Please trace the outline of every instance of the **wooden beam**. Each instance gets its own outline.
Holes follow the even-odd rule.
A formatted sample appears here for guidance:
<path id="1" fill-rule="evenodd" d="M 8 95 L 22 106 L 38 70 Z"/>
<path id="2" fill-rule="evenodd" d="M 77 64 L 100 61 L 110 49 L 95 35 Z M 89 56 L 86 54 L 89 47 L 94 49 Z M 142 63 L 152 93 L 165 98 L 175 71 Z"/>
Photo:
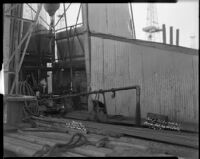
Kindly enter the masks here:
<path id="1" fill-rule="evenodd" d="M 27 19 L 14 16 L 9 15 L 5 15 L 6 18 L 9 18 L 18 20 L 32 23 L 34 21 L 32 20 Z"/>
<path id="2" fill-rule="evenodd" d="M 9 84 L 11 79 L 10 78 L 10 74 L 6 73 L 9 72 L 10 72 L 10 69 L 9 65 L 5 65 L 5 61 L 8 61 L 10 54 L 10 37 L 11 31 L 10 33 L 11 25 L 11 19 L 5 18 L 3 15 L 3 64 L 4 62 L 3 66 L 2 71 L 3 69 L 4 77 L 4 93 L 7 94 L 8 94 L 9 90 L 10 90 L 10 86 Z M 8 105 L 5 101 L 3 104 L 3 122 L 6 123 L 7 123 L 7 111 Z M 6 10 L 11 7 L 11 4 L 7 3 L 3 5 Z M 11 11 L 7 12 L 7 14 L 12 14 L 9 12 Z"/>
<path id="3" fill-rule="evenodd" d="M 18 65 L 16 74 L 18 74 L 21 68 L 22 64 L 22 62 L 23 62 L 27 47 L 28 47 L 28 45 L 31 35 L 32 32 L 34 27 L 35 27 L 36 24 L 39 16 L 39 14 L 42 8 L 42 4 L 40 4 L 38 8 L 37 14 L 36 14 L 34 19 L 34 23 L 32 23 L 32 24 L 29 29 L 31 29 L 27 32 L 29 32 L 28 37 L 24 50 L 21 58 L 20 61 L 19 65 Z M 10 92 L 10 94 L 12 94 L 14 89 L 14 87 L 16 83 L 17 80 L 16 75 L 12 85 Z"/>
<path id="4" fill-rule="evenodd" d="M 194 55 L 198 56 L 199 55 L 198 50 L 189 48 L 181 47 L 179 45 L 179 47 L 171 45 L 159 43 L 146 41 L 135 39 L 131 39 L 124 37 L 114 35 L 110 34 L 101 33 L 93 31 L 90 30 L 90 36 L 97 37 L 104 39 L 108 39 L 117 41 L 130 43 L 134 44 L 139 45 L 150 47 L 153 47 L 159 49 L 171 51 L 181 53 L 192 55 Z"/>
<path id="5" fill-rule="evenodd" d="M 15 18 L 13 22 L 14 24 L 13 23 L 14 29 L 13 27 L 14 31 L 14 35 L 13 39 L 14 43 L 14 49 L 16 49 L 18 45 L 20 40 L 21 40 L 20 37 L 22 32 L 21 25 L 24 22 L 19 21 L 18 22 Z M 16 55 L 15 53 L 15 64 L 14 62 L 15 67 L 15 71 L 16 85 L 16 91 L 17 95 L 19 93 L 18 90 L 19 74 L 18 75 L 17 70 L 19 62 L 20 56 L 19 51 Z M 14 14 L 14 16 L 18 16 L 22 17 L 22 13 L 23 7 L 21 3 L 14 11 L 15 11 Z"/>
<path id="6" fill-rule="evenodd" d="M 9 65 L 5 65 L 5 62 L 8 61 L 10 54 L 10 45 L 11 47 L 10 42 L 10 37 L 11 31 L 10 33 L 11 24 L 11 20 L 4 17 L 3 18 L 3 61 L 4 65 L 3 63 L 4 77 L 4 93 L 7 94 L 8 94 L 9 87 L 9 83 L 10 79 L 8 74 L 7 73 L 7 72 L 11 72 L 10 71 Z M 13 7 L 10 5 L 12 4 L 4 4 L 5 9 L 8 10 L 9 10 L 9 12 L 6 13 L 11 15 L 9 8 Z"/>
<path id="7" fill-rule="evenodd" d="M 91 45 L 89 30 L 89 25 L 88 10 L 88 4 L 84 3 L 83 5 L 82 3 L 82 8 L 83 22 L 83 26 L 85 31 L 86 31 L 84 35 L 84 41 L 85 57 L 86 72 L 87 78 L 87 88 L 88 92 L 90 90 L 91 74 L 91 50 L 90 45 Z"/>
<path id="8" fill-rule="evenodd" d="M 195 134 L 190 134 L 186 135 L 186 134 L 180 132 L 160 131 L 144 128 L 139 128 L 123 126 L 112 125 L 110 124 L 99 123 L 87 121 L 82 121 L 76 120 L 77 122 L 81 122 L 89 131 L 90 129 L 89 128 L 101 130 L 114 131 L 115 133 L 119 133 L 140 138 L 151 140 L 159 142 L 172 144 L 174 145 L 178 145 L 191 148 L 198 149 L 199 146 L 197 140 L 198 142 L 198 134 L 194 135 Z M 67 122 L 71 122 L 74 120 L 67 119 L 49 118 L 45 118 L 31 117 L 35 120 L 43 121 L 44 122 L 55 123 L 66 124 Z M 64 128 L 64 124 L 63 127 L 61 128 Z"/>

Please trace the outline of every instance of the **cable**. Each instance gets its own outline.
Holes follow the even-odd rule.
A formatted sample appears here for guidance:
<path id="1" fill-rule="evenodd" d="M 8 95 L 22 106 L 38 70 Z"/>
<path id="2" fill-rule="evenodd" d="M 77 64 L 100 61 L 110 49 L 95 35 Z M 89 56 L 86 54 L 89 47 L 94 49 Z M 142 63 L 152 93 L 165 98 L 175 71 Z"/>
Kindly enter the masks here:
<path id="1" fill-rule="evenodd" d="M 50 145 L 45 144 L 42 148 L 42 149 L 36 152 L 32 157 L 43 157 L 58 156 L 58 154 L 65 152 L 70 149 L 81 146 L 86 144 L 90 144 L 90 143 L 84 135 L 80 133 L 75 133 L 77 134 L 74 134 L 71 138 L 68 143 L 64 144 L 59 144 L 61 143 L 56 144 L 52 147 L 48 146 Z"/>

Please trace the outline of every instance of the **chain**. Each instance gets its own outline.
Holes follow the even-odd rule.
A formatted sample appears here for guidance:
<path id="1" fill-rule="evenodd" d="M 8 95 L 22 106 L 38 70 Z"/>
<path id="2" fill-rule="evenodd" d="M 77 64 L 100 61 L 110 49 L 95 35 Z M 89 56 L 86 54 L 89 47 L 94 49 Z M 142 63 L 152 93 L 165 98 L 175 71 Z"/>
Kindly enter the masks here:
<path id="1" fill-rule="evenodd" d="M 73 129 L 75 129 L 81 131 L 86 134 L 87 134 L 87 130 L 86 127 L 80 122 L 73 121 L 65 123 L 66 127 Z"/>
<path id="2" fill-rule="evenodd" d="M 160 129 L 158 130 L 165 129 L 179 131 L 180 131 L 180 124 L 179 124 L 175 122 L 169 122 L 164 120 L 149 118 L 148 116 L 147 121 L 144 122 L 144 125 L 148 126 L 149 128 L 156 129 Z"/>

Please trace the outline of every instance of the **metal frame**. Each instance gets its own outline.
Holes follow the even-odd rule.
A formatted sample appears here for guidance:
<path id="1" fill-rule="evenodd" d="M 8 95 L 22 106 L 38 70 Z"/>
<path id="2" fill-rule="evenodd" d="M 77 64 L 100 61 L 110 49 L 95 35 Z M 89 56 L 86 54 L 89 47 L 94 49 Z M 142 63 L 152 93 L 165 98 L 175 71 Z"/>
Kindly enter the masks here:
<path id="1" fill-rule="evenodd" d="M 39 14 L 42 8 L 42 4 L 40 4 L 38 8 L 37 12 L 35 16 L 34 21 L 30 27 L 29 28 L 29 29 L 24 37 L 20 43 L 17 48 L 12 54 L 8 61 L 7 61 L 6 65 L 8 65 L 17 53 L 19 53 L 19 50 L 24 42 L 26 38 L 28 38 L 26 42 L 24 50 L 22 56 L 20 60 L 20 62 L 16 70 L 15 75 L 14 81 L 13 81 L 11 89 L 9 93 L 9 94 L 13 94 L 14 88 L 17 81 L 17 78 L 16 73 L 17 75 L 20 71 L 24 58 L 26 51 L 27 48 L 29 43 L 30 39 L 33 29 L 35 26 L 38 20 Z"/>

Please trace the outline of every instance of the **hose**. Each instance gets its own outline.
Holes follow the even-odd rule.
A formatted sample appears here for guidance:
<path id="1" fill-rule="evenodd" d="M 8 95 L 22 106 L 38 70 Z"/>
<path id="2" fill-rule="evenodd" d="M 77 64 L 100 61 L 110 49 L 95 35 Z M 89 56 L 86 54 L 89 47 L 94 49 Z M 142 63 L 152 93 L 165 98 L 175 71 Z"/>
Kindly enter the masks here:
<path id="1" fill-rule="evenodd" d="M 36 103 L 33 105 L 32 106 L 30 102 L 28 103 L 25 99 L 24 104 L 23 111 L 25 115 L 25 116 L 32 115 L 37 116 L 39 115 L 38 102 L 36 99 Z M 29 83 L 25 80 L 26 81 L 20 81 L 19 84 L 19 94 L 24 95 L 35 96 L 35 94 Z"/>

